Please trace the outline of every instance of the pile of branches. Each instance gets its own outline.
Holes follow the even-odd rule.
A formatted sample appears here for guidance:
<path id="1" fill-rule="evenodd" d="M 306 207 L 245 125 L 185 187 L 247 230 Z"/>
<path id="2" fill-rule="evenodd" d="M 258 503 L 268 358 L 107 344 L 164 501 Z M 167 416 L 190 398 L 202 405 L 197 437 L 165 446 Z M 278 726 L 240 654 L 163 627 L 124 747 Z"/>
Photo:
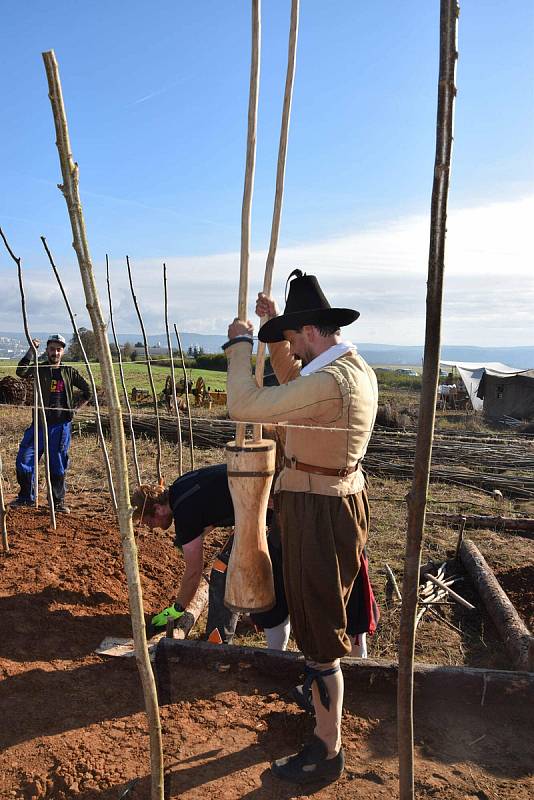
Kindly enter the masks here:
<path id="1" fill-rule="evenodd" d="M 0 404 L 21 405 L 26 404 L 27 396 L 32 397 L 33 393 L 32 389 L 25 381 L 13 376 L 7 376 L 0 380 Z"/>
<path id="2" fill-rule="evenodd" d="M 227 420 L 192 418 L 192 429 L 194 446 L 201 449 L 224 448 L 229 440 L 235 439 L 235 424 Z M 134 414 L 132 418 L 135 435 L 144 435 L 151 438 L 156 438 L 156 420 L 151 416 Z M 161 437 L 169 441 L 177 443 L 177 430 L 176 417 L 160 414 L 160 425 Z M 184 444 L 189 443 L 189 430 L 182 416 L 182 440 Z M 107 415 L 100 413 L 103 431 L 109 432 L 109 419 Z M 94 421 L 89 421 L 83 426 L 87 431 L 92 432 L 96 430 L 96 425 Z M 125 433 L 129 433 L 129 423 L 125 413 L 123 419 Z"/>
<path id="3" fill-rule="evenodd" d="M 534 443 L 527 438 L 501 434 L 490 437 L 486 434 L 436 433 L 434 440 L 430 478 L 432 482 L 439 482 L 479 489 L 491 493 L 498 488 L 505 497 L 534 498 Z M 416 431 L 393 431 L 375 427 L 365 459 L 365 470 L 373 475 L 403 479 L 412 479 L 415 451 Z M 235 424 L 227 420 L 205 418 L 192 420 L 194 446 L 200 448 L 223 448 L 235 435 Z M 149 416 L 134 415 L 133 420 L 135 434 L 155 437 L 155 420 Z M 173 416 L 160 415 L 161 436 L 171 441 L 177 442 L 176 420 Z M 188 441 L 187 425 L 181 425 L 184 442 Z M 102 427 L 108 430 L 109 424 L 106 415 L 102 415 Z M 94 429 L 94 422 L 87 425 Z M 125 430 L 129 427 L 125 418 Z"/>
<path id="4" fill-rule="evenodd" d="M 534 444 L 526 438 L 501 434 L 489 437 L 485 434 L 437 433 L 434 438 L 430 478 L 432 482 L 441 482 L 481 489 L 490 493 L 498 488 L 507 497 L 534 498 Z M 412 477 L 415 452 L 416 432 L 394 432 L 375 428 L 365 460 L 365 468 L 371 474 L 408 479 Z"/>

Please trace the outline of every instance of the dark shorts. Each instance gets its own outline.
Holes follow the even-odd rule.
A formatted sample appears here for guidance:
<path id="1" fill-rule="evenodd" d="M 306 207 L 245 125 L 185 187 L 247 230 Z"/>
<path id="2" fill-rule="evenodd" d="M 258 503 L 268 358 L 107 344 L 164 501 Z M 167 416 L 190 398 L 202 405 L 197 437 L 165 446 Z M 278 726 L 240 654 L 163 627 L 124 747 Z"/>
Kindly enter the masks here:
<path id="1" fill-rule="evenodd" d="M 280 492 L 279 505 L 284 563 L 284 580 L 293 633 L 299 648 L 307 659 L 324 664 L 351 653 L 351 644 L 347 631 L 347 606 L 353 585 L 359 571 L 361 555 L 366 543 L 369 524 L 369 509 L 366 490 L 346 497 L 316 495 L 310 493 Z"/>

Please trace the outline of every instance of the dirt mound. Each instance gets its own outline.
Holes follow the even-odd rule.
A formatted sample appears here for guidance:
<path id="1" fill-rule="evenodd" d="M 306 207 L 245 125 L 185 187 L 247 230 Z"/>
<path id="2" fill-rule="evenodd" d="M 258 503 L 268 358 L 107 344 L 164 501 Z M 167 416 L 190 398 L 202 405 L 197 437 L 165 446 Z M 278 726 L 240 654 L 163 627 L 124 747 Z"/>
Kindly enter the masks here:
<path id="1" fill-rule="evenodd" d="M 0 730 L 0 798 L 8 800 L 118 800 L 143 800 L 149 797 L 148 734 L 139 679 L 134 660 L 102 659 L 92 652 L 106 635 L 128 636 L 131 630 L 118 529 L 106 509 L 80 496 L 70 499 L 73 514 L 58 517 L 58 530 L 49 531 L 47 513 L 27 508 L 9 512 L 11 556 L 0 558 L 0 706 L 3 715 Z M 288 686 L 244 670 L 232 675 L 216 669 L 199 670 L 184 666 L 180 677 L 183 689 L 179 702 L 161 708 L 168 796 L 187 798 L 293 798 L 303 793 L 276 783 L 268 770 L 268 761 L 296 749 L 312 729 L 312 719 L 287 702 Z M 421 710 L 417 725 L 417 785 L 418 797 L 525 799 L 531 796 L 529 738 L 515 719 L 495 719 L 487 709 L 474 714 L 460 708 Z M 393 697 L 361 697 L 348 686 L 343 725 L 348 770 L 336 785 L 307 793 L 326 800 L 358 796 L 364 800 L 397 796 L 395 703 Z M 138 538 L 139 559 L 146 612 L 158 610 L 173 598 L 183 565 L 169 535 L 159 532 Z M 207 545 L 211 556 L 224 540 L 224 531 L 215 531 Z"/>

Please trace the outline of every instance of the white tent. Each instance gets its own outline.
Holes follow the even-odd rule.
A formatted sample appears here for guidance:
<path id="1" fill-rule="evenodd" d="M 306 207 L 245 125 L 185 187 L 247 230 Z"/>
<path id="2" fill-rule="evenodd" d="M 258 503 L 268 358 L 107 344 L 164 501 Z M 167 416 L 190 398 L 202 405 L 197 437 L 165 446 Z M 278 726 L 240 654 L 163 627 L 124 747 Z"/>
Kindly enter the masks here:
<path id="1" fill-rule="evenodd" d="M 451 368 L 455 367 L 458 371 L 469 395 L 474 411 L 481 411 L 483 408 L 483 400 L 477 397 L 477 393 L 481 378 L 486 370 L 491 371 L 493 374 L 502 375 L 518 374 L 517 368 L 510 367 L 499 362 L 489 362 L 485 363 L 469 362 L 440 361 L 440 365 Z"/>

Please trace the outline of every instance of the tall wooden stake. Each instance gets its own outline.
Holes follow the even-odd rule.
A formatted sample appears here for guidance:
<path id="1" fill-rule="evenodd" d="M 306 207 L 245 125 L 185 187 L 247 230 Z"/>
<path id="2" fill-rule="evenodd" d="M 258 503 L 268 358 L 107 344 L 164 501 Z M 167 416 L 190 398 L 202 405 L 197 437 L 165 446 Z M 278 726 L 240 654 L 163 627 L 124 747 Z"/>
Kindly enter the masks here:
<path id="1" fill-rule="evenodd" d="M 125 379 L 121 352 L 114 324 L 113 313 L 113 307 L 109 271 L 109 261 L 107 253 L 106 256 L 106 266 L 107 288 L 110 317 L 110 322 L 115 346 L 117 348 L 120 378 L 128 416 L 133 459 L 136 474 L 137 486 L 141 485 L 141 480 L 133 422 L 132 412 L 127 390 Z"/>
<path id="2" fill-rule="evenodd" d="M 113 479 L 110 463 L 101 422 L 100 411 L 96 384 L 85 349 L 76 324 L 74 315 L 67 296 L 58 271 L 44 236 L 40 236 L 41 239 L 64 300 L 71 322 L 74 334 L 78 342 L 80 349 L 89 377 L 91 385 L 96 414 L 96 423 L 98 436 L 103 454 L 112 504 L 115 513 L 117 513 L 117 504 Z"/>
<path id="3" fill-rule="evenodd" d="M 181 340 L 178 332 L 176 324 L 174 324 L 174 329 L 176 338 L 184 376 L 184 383 L 189 429 L 190 453 L 191 470 L 195 470 L 194 446 L 190 402 L 188 384 L 188 380 Z"/>
<path id="4" fill-rule="evenodd" d="M 169 332 L 168 313 L 167 271 L 165 266 L 167 264 L 163 263 L 164 308 L 164 313 L 166 336 L 170 362 L 170 369 L 171 387 L 174 409 L 177 421 L 178 464 L 179 470 L 180 477 L 183 472 L 183 460 L 182 439 L 180 415 L 176 395 L 176 386 L 174 364 L 171 341 Z M 184 382 L 187 384 L 187 377 Z"/>
<path id="5" fill-rule="evenodd" d="M 5 505 L 3 486 L 3 482 L 2 459 L 0 454 L 0 525 L 3 549 L 6 554 L 10 553 L 10 549 L 9 544 L 7 528 L 7 509 Z"/>
<path id="6" fill-rule="evenodd" d="M 289 127 L 295 70 L 298 33 L 299 11 L 299 0 L 292 0 L 291 10 L 287 68 L 280 135 L 277 168 L 275 195 L 271 231 L 270 245 L 266 262 L 263 287 L 263 293 L 267 295 L 271 293 L 274 265 L 278 243 L 282 208 Z M 263 382 L 266 345 L 259 340 L 257 349 L 255 373 L 257 385 L 261 387 Z M 253 428 L 255 441 L 262 438 L 262 425 L 255 424 Z M 260 327 L 267 321 L 267 317 L 261 320 Z"/>
<path id="7" fill-rule="evenodd" d="M 142 333 L 148 374 L 153 401 L 153 405 L 156 422 L 156 442 L 157 446 L 156 461 L 156 471 L 159 484 L 163 486 L 163 480 L 161 468 L 162 451 L 161 446 L 161 436 L 158 403 L 153 377 L 147 337 L 145 328 L 140 310 L 135 293 L 133 283 L 129 257 L 126 257 L 127 268 L 130 288 L 134 304 L 139 321 Z"/>
<path id="8" fill-rule="evenodd" d="M 436 150 L 432 195 L 429 258 L 426 309 L 426 327 L 422 385 L 413 479 L 408 499 L 408 523 L 405 556 L 400 629 L 398 697 L 399 800 L 414 800 L 413 715 L 413 674 L 417 593 L 429 476 L 435 414 L 435 402 L 439 373 L 442 296 L 448 191 L 452 150 L 457 49 L 457 30 L 459 10 L 457 0 L 441 0 L 440 21 L 440 57 L 438 95 Z"/>
<path id="9" fill-rule="evenodd" d="M 261 21 L 261 7 L 260 0 L 252 0 L 252 44 L 249 95 L 246 162 L 241 222 L 240 276 L 239 281 L 237 317 L 242 320 L 247 320 L 248 273 L 250 250 L 250 232 L 252 197 L 254 181 L 256 149 L 257 113 L 258 105 L 260 62 Z M 237 424 L 236 429 L 236 442 L 238 446 L 243 446 L 246 434 L 246 424 Z"/>
<path id="10" fill-rule="evenodd" d="M 36 373 L 34 375 L 33 398 L 33 410 L 34 432 L 34 454 L 37 454 L 39 449 L 38 438 L 38 434 L 39 428 L 38 424 L 39 412 L 39 397 L 37 388 Z M 35 455 L 34 462 L 34 505 L 37 510 L 39 507 L 39 460 Z"/>
<path id="11" fill-rule="evenodd" d="M 103 381 L 109 412 L 113 446 L 112 450 L 117 481 L 118 518 L 122 543 L 138 669 L 140 673 L 149 725 L 151 766 L 151 800 L 164 800 L 163 754 L 160 719 L 155 682 L 148 653 L 143 612 L 142 594 L 137 559 L 137 553 L 132 522 L 125 442 L 121 411 L 107 334 L 107 328 L 101 309 L 87 239 L 78 186 L 78 165 L 73 161 L 57 63 L 53 51 L 43 53 L 57 138 L 57 144 L 64 184 L 60 186 L 67 204 L 73 235 L 73 243 L 77 256 L 88 309 L 97 342 Z"/>
<path id="12" fill-rule="evenodd" d="M 50 471 L 47 422 L 38 370 L 38 354 L 29 331 L 22 272 L 21 259 L 13 253 L 1 228 L 0 235 L 9 254 L 16 264 L 17 268 L 23 321 L 25 334 L 29 345 L 33 351 L 34 363 L 34 379 L 39 407 L 35 409 L 34 430 L 39 428 L 38 422 L 40 417 L 43 434 L 44 457 L 50 520 L 52 529 L 56 531 L 56 521 Z M 39 459 L 38 444 L 34 452 L 34 469 Z"/>

